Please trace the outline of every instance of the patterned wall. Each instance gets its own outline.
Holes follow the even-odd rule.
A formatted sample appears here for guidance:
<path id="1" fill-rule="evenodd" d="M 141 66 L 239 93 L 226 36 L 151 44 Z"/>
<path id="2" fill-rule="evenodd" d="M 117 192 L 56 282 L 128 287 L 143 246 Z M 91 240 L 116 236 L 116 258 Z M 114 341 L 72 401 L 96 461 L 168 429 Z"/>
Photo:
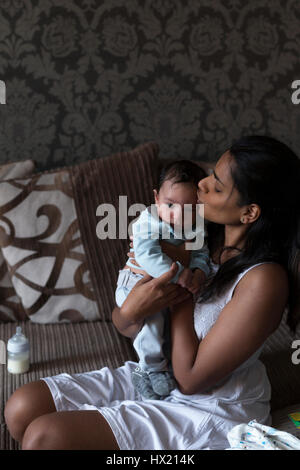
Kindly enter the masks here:
<path id="1" fill-rule="evenodd" d="M 200 158 L 211 162 L 224 150 L 232 140 L 242 134 L 266 133 L 282 140 L 297 152 L 300 145 L 300 107 L 291 103 L 291 82 L 300 78 L 300 0 L 151 0 L 0 0 L 0 78 L 7 83 L 7 105 L 0 105 L 0 161 L 34 158 L 41 169 L 60 166 L 131 148 L 145 141 L 154 140 L 159 143 L 162 157 Z"/>

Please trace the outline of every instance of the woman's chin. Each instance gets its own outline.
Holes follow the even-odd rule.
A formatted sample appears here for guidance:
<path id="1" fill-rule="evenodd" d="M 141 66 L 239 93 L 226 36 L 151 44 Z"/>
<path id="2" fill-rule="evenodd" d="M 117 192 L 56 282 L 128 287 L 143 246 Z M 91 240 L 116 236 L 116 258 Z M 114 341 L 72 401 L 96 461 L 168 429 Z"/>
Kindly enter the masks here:
<path id="1" fill-rule="evenodd" d="M 212 219 L 209 214 L 209 212 L 205 210 L 205 211 L 201 213 L 199 211 L 199 214 L 204 220 L 208 222 L 213 222 L 218 223 L 220 222 L 216 222 L 214 218 Z"/>
<path id="2" fill-rule="evenodd" d="M 198 204 L 200 205 L 198 212 L 198 215 L 202 217 L 206 218 L 206 211 L 207 213 L 206 206 L 202 203 Z"/>

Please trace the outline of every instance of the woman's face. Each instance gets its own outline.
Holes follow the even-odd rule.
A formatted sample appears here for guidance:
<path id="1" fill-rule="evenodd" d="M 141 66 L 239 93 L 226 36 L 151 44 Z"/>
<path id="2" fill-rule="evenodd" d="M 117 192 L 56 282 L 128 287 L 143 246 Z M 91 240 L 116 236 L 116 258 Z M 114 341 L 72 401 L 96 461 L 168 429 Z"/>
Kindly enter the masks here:
<path id="1" fill-rule="evenodd" d="M 235 225 L 240 224 L 240 219 L 242 212 L 242 208 L 238 206 L 239 194 L 236 188 L 233 187 L 233 182 L 230 169 L 234 164 L 234 159 L 228 150 L 221 157 L 217 163 L 213 173 L 209 176 L 201 180 L 198 184 L 198 204 L 204 204 L 204 217 L 206 220 L 220 224 L 229 225 Z"/>

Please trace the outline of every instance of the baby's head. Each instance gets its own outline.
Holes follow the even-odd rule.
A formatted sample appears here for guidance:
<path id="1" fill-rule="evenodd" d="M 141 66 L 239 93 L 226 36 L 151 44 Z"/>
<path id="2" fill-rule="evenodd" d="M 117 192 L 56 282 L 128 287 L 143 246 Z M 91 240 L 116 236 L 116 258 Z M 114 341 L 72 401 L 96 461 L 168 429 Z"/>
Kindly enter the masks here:
<path id="1" fill-rule="evenodd" d="M 170 163 L 163 167 L 159 178 L 158 189 L 153 189 L 158 214 L 161 219 L 172 226 L 177 226 L 184 225 L 184 216 L 188 211 L 188 206 L 184 207 L 186 205 L 191 205 L 192 215 L 192 223 L 194 223 L 196 216 L 197 193 L 198 183 L 206 175 L 203 169 L 195 163 L 188 160 L 178 160 Z"/>

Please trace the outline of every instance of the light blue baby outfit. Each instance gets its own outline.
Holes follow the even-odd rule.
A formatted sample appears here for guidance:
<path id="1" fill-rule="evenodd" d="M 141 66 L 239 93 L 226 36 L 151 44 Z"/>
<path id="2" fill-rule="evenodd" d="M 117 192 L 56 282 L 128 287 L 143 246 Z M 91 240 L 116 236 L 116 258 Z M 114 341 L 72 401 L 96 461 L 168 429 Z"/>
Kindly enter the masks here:
<path id="1" fill-rule="evenodd" d="M 182 234 L 181 238 L 177 238 L 178 233 L 171 226 L 160 219 L 154 205 L 142 211 L 138 220 L 132 224 L 133 242 L 133 247 L 130 251 L 134 251 L 135 259 L 140 266 L 140 270 L 144 270 L 150 275 L 156 278 L 168 271 L 173 263 L 172 259 L 165 254 L 161 249 L 159 241 L 163 239 L 174 245 L 179 245 L 188 240 L 191 241 L 193 234 L 204 240 L 206 234 L 205 227 L 199 223 L 199 219 L 189 232 Z M 164 345 L 167 309 L 145 319 L 143 326 L 134 340 L 133 345 L 139 357 L 139 367 L 148 373 L 169 370 L 168 360 L 163 349 Z M 119 273 L 115 295 L 117 305 L 121 307 L 127 296 L 136 283 L 143 278 L 143 274 L 136 274 L 127 269 L 121 269 Z M 189 267 L 191 269 L 200 268 L 207 276 L 210 274 L 209 253 L 207 246 L 203 243 L 202 249 L 192 249 Z M 179 261 L 177 261 L 178 271 L 171 281 L 176 282 L 184 267 Z M 129 257 L 126 265 L 139 269 L 136 265 L 132 264 Z"/>

